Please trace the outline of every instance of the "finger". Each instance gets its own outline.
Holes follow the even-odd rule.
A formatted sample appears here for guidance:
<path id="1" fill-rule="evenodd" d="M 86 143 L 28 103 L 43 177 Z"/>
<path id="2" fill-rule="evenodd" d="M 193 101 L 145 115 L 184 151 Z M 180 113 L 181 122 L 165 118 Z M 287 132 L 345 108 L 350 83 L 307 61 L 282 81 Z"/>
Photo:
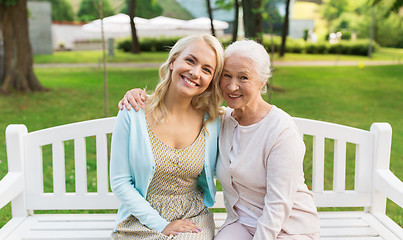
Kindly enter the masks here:
<path id="1" fill-rule="evenodd" d="M 182 232 L 195 233 L 197 233 L 201 231 L 202 229 L 198 226 L 194 224 L 191 220 L 187 219 L 182 221 Z"/>
<path id="2" fill-rule="evenodd" d="M 137 94 L 133 96 L 133 100 L 135 101 L 137 105 L 143 109 L 144 109 L 145 105 L 144 104 L 144 99 L 142 99 L 142 96 L 140 91 L 140 94 Z"/>
<path id="3" fill-rule="evenodd" d="M 131 104 L 136 111 L 139 111 L 140 107 L 136 100 L 133 96 L 134 95 L 128 95 L 126 99 L 128 102 L 129 103 Z"/>
<path id="4" fill-rule="evenodd" d="M 123 110 L 123 106 L 122 101 L 121 99 L 118 104 L 118 108 L 121 110 Z"/>
<path id="5" fill-rule="evenodd" d="M 126 98 L 124 98 L 121 100 L 123 104 L 126 108 L 128 110 L 132 109 L 131 108 L 131 106 L 128 102 Z"/>
<path id="6" fill-rule="evenodd" d="M 146 89 L 142 89 L 140 93 L 141 97 L 141 98 L 143 101 L 147 98 L 147 94 L 145 90 Z"/>

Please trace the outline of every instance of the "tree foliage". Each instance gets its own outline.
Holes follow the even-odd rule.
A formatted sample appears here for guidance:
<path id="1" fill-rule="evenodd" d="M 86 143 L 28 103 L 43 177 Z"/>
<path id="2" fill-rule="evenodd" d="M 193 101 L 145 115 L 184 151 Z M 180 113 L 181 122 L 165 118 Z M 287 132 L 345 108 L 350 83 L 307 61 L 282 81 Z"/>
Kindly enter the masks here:
<path id="1" fill-rule="evenodd" d="M 135 16 L 150 19 L 161 15 L 163 11 L 162 7 L 159 5 L 158 1 L 154 0 L 136 0 Z M 130 0 L 125 0 L 125 4 L 121 11 L 123 13 L 127 14 L 129 13 L 128 8 L 129 10 L 129 6 Z"/>
<path id="2" fill-rule="evenodd" d="M 349 1 L 343 8 L 339 15 L 330 22 L 328 18 L 328 27 L 329 32 L 347 32 L 354 33 L 359 38 L 369 38 L 370 34 L 370 26 L 372 21 L 371 16 L 374 11 L 374 40 L 382 46 L 389 47 L 403 47 L 403 40 L 401 36 L 403 36 L 403 31 L 402 16 L 392 11 L 392 7 L 396 4 L 397 0 L 385 0 L 378 2 L 374 5 L 368 4 L 368 0 L 357 0 L 353 1 Z M 337 0 L 325 1 L 324 8 L 329 8 L 328 4 L 333 1 L 339 1 Z"/>
<path id="3" fill-rule="evenodd" d="M 399 9 L 402 7 L 403 7 L 403 0 L 393 0 L 393 1 L 388 10 L 388 12 L 393 12 L 398 13 Z M 374 6 L 379 4 L 383 1 L 379 0 L 373 0 L 373 4 Z"/>
<path id="4" fill-rule="evenodd" d="M 17 0 L 0 0 L 0 5 L 11 6 L 11 5 L 15 5 Z"/>
<path id="5" fill-rule="evenodd" d="M 101 4 L 102 4 L 102 11 L 103 17 L 111 16 L 115 14 L 109 0 L 82 0 L 80 4 L 80 7 L 77 15 L 80 21 L 91 21 L 100 18 L 98 9 Z"/>
<path id="6" fill-rule="evenodd" d="M 52 16 L 52 20 L 57 21 L 73 21 L 74 19 L 74 14 L 72 5 L 69 1 L 65 0 L 35 0 L 38 1 L 46 1 L 51 3 Z"/>
<path id="7" fill-rule="evenodd" d="M 324 6 L 322 9 L 322 13 L 325 19 L 329 22 L 330 22 L 338 18 L 342 13 L 346 11 L 348 4 L 348 0 L 325 0 L 324 2 Z"/>

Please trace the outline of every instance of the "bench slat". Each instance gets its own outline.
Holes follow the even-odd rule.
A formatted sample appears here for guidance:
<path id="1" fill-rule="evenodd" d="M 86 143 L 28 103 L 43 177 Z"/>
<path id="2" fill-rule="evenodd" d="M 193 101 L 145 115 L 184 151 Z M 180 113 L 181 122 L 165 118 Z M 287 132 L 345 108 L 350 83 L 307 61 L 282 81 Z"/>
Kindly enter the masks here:
<path id="1" fill-rule="evenodd" d="M 79 138 L 75 138 L 74 141 L 74 145 L 75 167 L 75 189 L 76 193 L 81 194 L 85 194 L 87 191 L 87 180 L 86 159 L 86 144 L 85 139 L 86 138 L 83 137 Z"/>
<path id="2" fill-rule="evenodd" d="M 53 183 L 54 193 L 58 195 L 63 195 L 66 191 L 66 186 L 65 181 L 66 183 L 65 174 L 65 153 L 64 142 L 56 142 L 52 144 L 53 172 Z"/>
<path id="3" fill-rule="evenodd" d="M 370 227 L 353 227 L 355 228 L 349 227 L 324 227 L 320 229 L 320 235 L 324 237 L 355 237 L 359 236 L 368 237 L 376 237 L 380 235 L 372 228 Z"/>
<path id="4" fill-rule="evenodd" d="M 313 139 L 313 162 L 312 183 L 312 190 L 315 192 L 323 192 L 324 188 L 324 137 L 314 136 Z"/>
<path id="5" fill-rule="evenodd" d="M 380 237 L 335 237 L 337 238 L 333 237 L 321 237 L 321 240 L 388 240 Z"/>
<path id="6" fill-rule="evenodd" d="M 99 134 L 101 135 L 96 135 L 96 144 L 97 166 L 97 192 L 101 194 L 104 194 L 108 192 L 108 184 L 109 186 L 108 177 L 108 161 L 107 159 L 108 155 L 107 138 L 106 134 Z"/>
<path id="7" fill-rule="evenodd" d="M 346 168 L 346 141 L 339 140 L 335 140 L 334 143 L 334 159 L 333 190 L 336 192 L 344 192 L 345 188 Z"/>
<path id="8" fill-rule="evenodd" d="M 121 204 L 120 202 L 113 193 L 100 194 L 96 193 L 88 193 L 84 195 L 80 195 L 73 193 L 67 193 L 64 195 L 55 195 L 51 193 L 46 193 L 40 196 L 28 196 L 29 201 L 27 201 L 27 208 L 35 210 L 58 210 L 81 209 L 118 209 Z"/>
<path id="9" fill-rule="evenodd" d="M 64 240 L 72 240 L 70 239 L 79 240 L 110 240 L 111 238 L 111 230 L 88 230 L 84 231 L 32 231 L 28 234 L 23 237 L 22 240 L 44 240 L 48 239 L 55 240 L 53 239 Z"/>

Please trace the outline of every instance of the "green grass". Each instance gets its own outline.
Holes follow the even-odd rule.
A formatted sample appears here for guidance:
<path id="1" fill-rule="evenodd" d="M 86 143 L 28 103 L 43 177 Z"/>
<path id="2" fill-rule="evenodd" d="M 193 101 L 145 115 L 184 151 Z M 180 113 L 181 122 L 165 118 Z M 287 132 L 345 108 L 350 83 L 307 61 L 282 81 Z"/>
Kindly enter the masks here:
<path id="1" fill-rule="evenodd" d="M 92 51 L 57 51 L 52 54 L 36 55 L 34 57 L 34 63 L 98 63 L 102 62 L 103 55 L 101 50 L 96 50 Z M 119 50 L 115 50 L 115 56 L 111 57 L 107 57 L 107 62 L 161 62 L 165 61 L 167 56 L 167 52 L 156 52 L 136 54 L 127 53 Z"/>
<path id="2" fill-rule="evenodd" d="M 315 119 L 337 123 L 368 130 L 373 122 L 389 122 L 393 130 L 391 157 L 391 169 L 399 178 L 403 180 L 403 120 L 402 116 L 403 110 L 403 84 L 401 78 L 403 71 L 402 66 L 375 66 L 363 68 L 351 67 L 281 67 L 274 69 L 274 84 L 278 90 L 273 93 L 272 103 L 294 116 Z M 35 93 L 23 94 L 13 93 L 7 96 L 0 96 L 0 178 L 4 177 L 7 171 L 6 152 L 4 134 L 6 126 L 12 123 L 21 123 L 26 125 L 29 131 L 34 131 L 40 129 L 73 122 L 104 117 L 103 88 L 103 72 L 97 68 L 80 68 L 78 69 L 36 69 L 35 72 L 40 80 L 50 91 L 43 93 Z M 116 115 L 118 111 L 116 106 L 118 101 L 129 88 L 148 86 L 149 90 L 154 87 L 158 76 L 157 69 L 116 69 L 109 69 L 108 77 L 109 95 L 108 108 L 110 117 Z M 326 140 L 325 189 L 331 189 L 333 167 L 331 161 L 333 141 Z M 352 153 L 354 146 L 350 143 L 347 147 L 347 189 L 351 189 L 353 185 L 354 157 Z M 88 139 L 89 154 L 88 173 L 90 181 L 89 190 L 93 189 L 96 181 L 93 176 L 95 172 L 90 170 L 94 167 L 95 150 L 92 139 Z M 401 208 L 388 201 L 387 214 L 403 226 L 403 212 Z M 309 169 L 312 145 L 306 137 L 307 152 L 305 164 L 306 182 L 310 186 L 312 175 Z M 0 210 L 0 227 L 10 219 L 10 205 Z M 74 174 L 72 162 L 66 161 L 66 172 L 72 172 L 67 182 L 74 182 Z M 66 142 L 66 158 L 71 159 L 72 143 Z M 51 168 L 44 168 L 45 178 L 49 178 L 51 174 Z M 51 192 L 52 186 L 50 182 L 44 189 Z M 44 149 L 45 159 L 50 150 Z"/>
<path id="3" fill-rule="evenodd" d="M 276 53 L 273 57 L 275 61 L 357 61 L 361 62 L 368 61 L 393 61 L 403 63 L 403 49 L 380 48 L 378 51 L 373 54 L 373 58 L 369 58 L 364 56 L 342 55 L 332 54 L 309 54 L 287 53 L 281 59 Z M 34 63 L 100 63 L 102 60 L 102 51 L 98 50 L 96 51 L 69 51 L 61 52 L 57 51 L 52 54 L 46 55 L 34 55 Z M 108 62 L 162 62 L 166 60 L 167 52 L 149 52 L 138 54 L 125 53 L 125 52 L 119 50 L 115 50 L 115 56 L 106 58 Z"/>

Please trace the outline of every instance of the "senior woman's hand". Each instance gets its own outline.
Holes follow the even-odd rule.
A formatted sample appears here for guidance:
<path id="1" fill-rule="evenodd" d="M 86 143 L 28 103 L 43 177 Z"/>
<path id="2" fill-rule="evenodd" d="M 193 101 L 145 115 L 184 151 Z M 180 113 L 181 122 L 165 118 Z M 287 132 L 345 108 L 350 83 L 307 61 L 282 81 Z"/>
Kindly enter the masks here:
<path id="1" fill-rule="evenodd" d="M 141 89 L 134 89 L 127 91 L 123 98 L 119 101 L 118 106 L 120 110 L 123 110 L 123 107 L 126 107 L 127 110 L 130 110 L 132 105 L 135 111 L 139 111 L 141 109 L 139 108 L 144 109 L 145 107 L 144 103 L 147 97 L 145 90 Z"/>

